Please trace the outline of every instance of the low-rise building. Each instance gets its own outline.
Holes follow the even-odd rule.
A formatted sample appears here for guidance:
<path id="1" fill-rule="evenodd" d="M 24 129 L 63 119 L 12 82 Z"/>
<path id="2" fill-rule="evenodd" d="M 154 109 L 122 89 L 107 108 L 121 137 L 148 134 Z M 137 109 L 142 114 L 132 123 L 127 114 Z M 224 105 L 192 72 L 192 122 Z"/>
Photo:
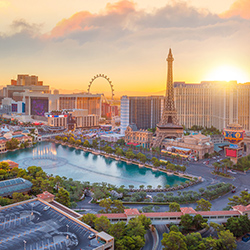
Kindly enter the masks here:
<path id="1" fill-rule="evenodd" d="M 52 127 L 63 127 L 71 130 L 75 128 L 88 128 L 97 127 L 99 124 L 99 116 L 94 114 L 88 115 L 88 110 L 84 109 L 77 109 L 75 110 L 55 111 L 45 114 L 48 118 L 48 125 Z"/>
<path id="2" fill-rule="evenodd" d="M 131 144 L 141 146 L 144 148 L 150 148 L 153 138 L 153 133 L 142 129 L 138 130 L 136 125 L 134 124 L 130 124 L 127 128 L 125 132 L 125 143 L 127 144 Z"/>
<path id="3" fill-rule="evenodd" d="M 0 210 L 2 221 L 0 225 L 0 246 L 4 246 L 4 249 L 12 250 L 25 249 L 77 249 L 100 250 L 114 250 L 114 238 L 105 232 L 98 232 L 85 223 L 80 220 L 82 215 L 72 210 L 53 200 L 48 202 L 41 198 L 35 198 L 33 199 L 1 207 Z"/>
<path id="4" fill-rule="evenodd" d="M 16 179 L 12 179 L 1 181 L 0 182 L 0 196 L 6 197 L 9 196 L 13 196 L 11 195 L 15 192 L 22 193 L 27 193 L 30 191 L 33 184 L 29 181 L 25 179 L 21 178 L 14 178 Z"/>
<path id="5" fill-rule="evenodd" d="M 9 165 L 9 169 L 18 168 L 19 166 L 19 164 L 13 161 L 9 160 L 3 160 L 5 161 L 1 161 L 7 163 Z"/>
<path id="6" fill-rule="evenodd" d="M 202 135 L 201 133 L 197 134 L 194 134 L 175 139 L 165 139 L 162 144 L 162 148 L 164 149 L 168 149 L 170 147 L 175 147 L 190 150 L 192 155 L 196 155 L 200 158 L 198 159 L 203 159 L 206 153 L 210 154 L 214 152 L 214 145 L 209 136 Z"/>
<path id="7" fill-rule="evenodd" d="M 219 135 L 211 135 L 210 138 L 211 136 L 211 141 L 215 144 L 221 143 L 219 144 L 224 143 L 224 136 L 221 134 L 217 134 Z"/>

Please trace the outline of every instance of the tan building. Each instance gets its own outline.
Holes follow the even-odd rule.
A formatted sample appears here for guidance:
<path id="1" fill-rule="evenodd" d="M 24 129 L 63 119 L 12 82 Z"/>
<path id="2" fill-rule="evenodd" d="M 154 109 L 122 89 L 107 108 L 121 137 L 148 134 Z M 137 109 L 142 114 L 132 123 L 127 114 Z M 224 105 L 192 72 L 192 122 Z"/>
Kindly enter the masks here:
<path id="1" fill-rule="evenodd" d="M 19 164 L 13 161 L 9 160 L 3 160 L 5 161 L 1 161 L 9 164 L 9 169 L 18 168 L 19 166 Z"/>
<path id="2" fill-rule="evenodd" d="M 220 130 L 221 130 L 227 126 L 227 124 L 236 123 L 242 124 L 245 130 L 250 131 L 250 83 L 238 84 L 235 80 L 230 82 L 202 82 L 199 84 L 187 84 L 184 82 L 177 82 L 174 84 L 175 100 L 176 107 L 178 114 L 179 123 L 188 128 L 192 127 L 194 125 L 199 125 L 205 127 L 209 127 L 213 126 Z"/>
<path id="3" fill-rule="evenodd" d="M 18 75 L 16 80 L 11 79 L 11 85 L 7 85 L 7 86 L 3 88 L 2 93 L 3 91 L 3 97 L 7 97 L 11 98 L 15 101 L 22 101 L 23 99 L 23 95 L 25 91 L 30 91 L 38 93 L 50 93 L 49 86 L 47 85 L 43 85 L 43 81 L 38 81 L 38 76 L 32 75 L 31 76 L 27 75 Z"/>
<path id="4" fill-rule="evenodd" d="M 184 136 L 182 138 L 178 138 L 174 140 L 172 139 L 165 139 L 162 144 L 162 149 L 167 149 L 173 147 L 182 148 L 187 150 L 191 150 L 191 154 L 194 155 L 198 155 L 199 159 L 203 159 L 206 153 L 210 154 L 214 152 L 214 145 L 210 137 L 203 135 L 199 133 L 200 134 Z"/>
<path id="5" fill-rule="evenodd" d="M 60 111 L 55 111 L 45 115 L 48 116 L 48 125 L 52 127 L 63 127 L 68 128 L 69 121 L 70 115 L 73 119 L 73 123 L 75 123 L 75 128 L 86 128 L 97 127 L 99 124 L 99 116 L 94 114 L 88 115 L 88 110 L 84 109 L 76 109 L 78 110 Z"/>
<path id="6" fill-rule="evenodd" d="M 87 109 L 88 114 L 92 114 L 100 116 L 101 114 L 101 94 L 81 94 L 83 93 L 75 94 L 45 94 L 39 93 L 27 92 L 24 94 L 25 98 L 25 114 L 33 116 L 40 116 L 40 117 L 45 115 L 45 113 L 57 110 Z"/>
<path id="7" fill-rule="evenodd" d="M 7 151 L 6 144 L 6 140 L 0 140 L 0 153 L 3 153 Z"/>
<path id="8" fill-rule="evenodd" d="M 127 143 L 129 145 L 138 145 L 143 147 L 144 148 L 150 148 L 153 138 L 153 133 L 146 130 L 141 130 L 143 129 L 138 130 L 136 125 L 134 124 L 132 124 L 128 126 L 125 132 L 125 143 Z"/>

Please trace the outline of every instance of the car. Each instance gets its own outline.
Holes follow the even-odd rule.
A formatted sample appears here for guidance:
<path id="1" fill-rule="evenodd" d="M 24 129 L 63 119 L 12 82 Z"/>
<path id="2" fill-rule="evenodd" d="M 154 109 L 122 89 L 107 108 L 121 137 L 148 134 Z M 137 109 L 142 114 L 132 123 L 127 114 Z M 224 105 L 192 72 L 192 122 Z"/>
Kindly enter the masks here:
<path id="1" fill-rule="evenodd" d="M 46 211 L 51 208 L 50 207 L 50 206 L 46 206 L 42 209 L 45 211 Z"/>
<path id="2" fill-rule="evenodd" d="M 88 237 L 88 239 L 92 239 L 95 238 L 96 235 L 93 233 L 91 233 Z"/>
<path id="3" fill-rule="evenodd" d="M 237 192 L 236 191 L 236 189 L 234 189 L 230 192 L 233 193 Z"/>
<path id="4" fill-rule="evenodd" d="M 245 188 L 245 191 L 248 191 L 248 188 Z"/>

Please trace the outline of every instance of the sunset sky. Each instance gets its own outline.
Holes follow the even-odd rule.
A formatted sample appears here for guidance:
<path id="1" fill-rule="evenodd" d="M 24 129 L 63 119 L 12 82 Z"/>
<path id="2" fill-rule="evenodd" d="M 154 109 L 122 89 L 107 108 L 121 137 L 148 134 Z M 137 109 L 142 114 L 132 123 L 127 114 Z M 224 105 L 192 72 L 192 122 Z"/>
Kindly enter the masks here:
<path id="1" fill-rule="evenodd" d="M 208 80 L 236 80 L 240 82 L 250 82 L 250 0 L 191 0 L 187 1 L 147 0 L 121 1 L 87 0 L 0 0 L 0 85 L 9 84 L 11 78 L 15 79 L 17 74 L 33 74 L 38 75 L 40 80 L 54 88 L 86 90 L 90 79 L 96 74 L 103 73 L 112 79 L 116 93 L 127 92 L 157 93 L 165 88 L 166 76 L 166 57 L 170 46 L 174 56 L 174 80 L 192 83 Z M 104 80 L 98 79 L 93 86 L 93 92 L 107 91 L 108 87 Z"/>

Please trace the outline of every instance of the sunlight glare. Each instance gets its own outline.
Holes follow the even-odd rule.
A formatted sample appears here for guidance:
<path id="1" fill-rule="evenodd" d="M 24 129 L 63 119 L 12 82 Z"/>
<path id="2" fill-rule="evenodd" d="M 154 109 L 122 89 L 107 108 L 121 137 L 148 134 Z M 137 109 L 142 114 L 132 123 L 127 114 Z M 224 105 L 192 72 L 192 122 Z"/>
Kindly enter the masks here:
<path id="1" fill-rule="evenodd" d="M 247 75 L 241 70 L 237 68 L 230 66 L 221 66 L 210 73 L 207 78 L 210 81 L 236 81 L 239 83 L 243 83 L 247 82 Z"/>

